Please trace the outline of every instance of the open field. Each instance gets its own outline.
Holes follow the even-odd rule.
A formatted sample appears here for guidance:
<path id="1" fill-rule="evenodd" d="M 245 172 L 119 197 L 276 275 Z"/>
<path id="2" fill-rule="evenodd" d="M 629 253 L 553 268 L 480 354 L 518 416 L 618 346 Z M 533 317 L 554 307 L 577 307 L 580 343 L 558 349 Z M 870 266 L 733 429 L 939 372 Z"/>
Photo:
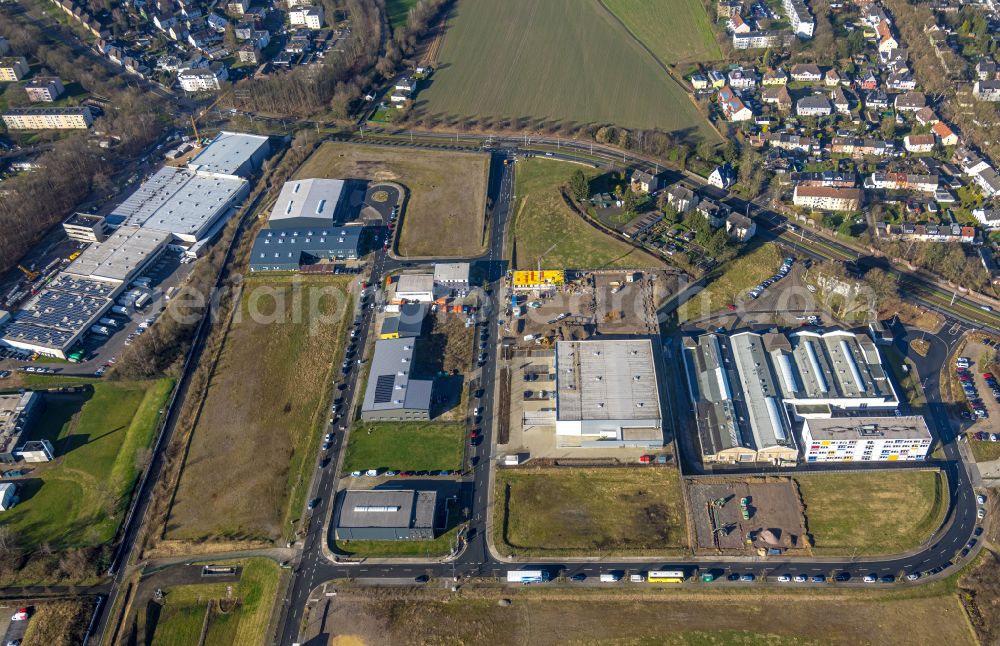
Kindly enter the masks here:
<path id="1" fill-rule="evenodd" d="M 85 599 L 67 600 L 38 603 L 34 605 L 34 612 L 22 642 L 22 646 L 74 646 L 83 642 L 93 605 Z"/>
<path id="2" fill-rule="evenodd" d="M 151 646 L 187 646 L 198 644 L 207 614 L 209 614 L 205 640 L 205 646 L 240 646 L 267 643 L 268 628 L 280 581 L 280 570 L 277 564 L 268 559 L 259 558 L 243 561 L 218 562 L 221 565 L 243 565 L 239 583 L 210 583 L 173 586 L 165 589 L 163 602 L 150 601 L 137 612 L 134 635 L 152 635 Z"/>
<path id="3" fill-rule="evenodd" d="M 463 0 L 454 10 L 448 25 L 438 66 L 431 84 L 416 96 L 415 113 L 426 118 L 472 117 L 485 126 L 489 121 L 503 127 L 520 127 L 541 121 L 569 126 L 611 123 L 624 127 L 655 128 L 714 141 L 719 137 L 699 113 L 683 89 L 671 79 L 657 61 L 595 0 L 506 0 Z"/>
<path id="4" fill-rule="evenodd" d="M 166 379 L 152 382 L 111 382 L 95 384 L 89 392 L 45 395 L 46 409 L 37 420 L 31 438 L 51 440 L 57 457 L 53 462 L 21 466 L 31 471 L 19 483 L 20 504 L 2 514 L 2 524 L 23 547 L 30 548 L 44 543 L 55 549 L 100 544 L 111 540 L 116 531 L 133 485 L 148 454 L 161 410 L 173 387 L 173 380 Z"/>
<path id="5" fill-rule="evenodd" d="M 167 524 L 167 539 L 220 538 L 276 541 L 289 526 L 288 517 L 303 504 L 305 484 L 325 425 L 332 378 L 342 352 L 344 338 L 353 307 L 347 291 L 350 278 L 336 276 L 247 278 L 237 314 L 229 329 L 193 434 Z"/>
<path id="6" fill-rule="evenodd" d="M 719 60 L 723 55 L 716 41 L 712 25 L 701 0 L 601 0 L 604 5 L 621 20 L 629 31 L 652 51 L 665 64 L 675 64 L 681 62 Z"/>
<path id="7" fill-rule="evenodd" d="M 494 542 L 501 553 L 522 556 L 540 556 L 608 554 L 647 554 L 676 553 L 687 547 L 687 530 L 678 472 L 672 468 L 623 468 L 501 469 L 496 476 L 494 519 Z"/>
<path id="8" fill-rule="evenodd" d="M 623 594 L 624 590 L 516 588 L 501 590 L 464 590 L 458 594 L 428 589 L 418 591 L 386 590 L 375 592 L 340 588 L 335 602 L 317 607 L 306 632 L 308 637 L 322 632 L 333 637 L 334 646 L 442 643 L 508 645 L 537 643 L 624 644 L 777 646 L 883 644 L 933 645 L 943 643 L 966 646 L 977 643 L 955 593 L 919 598 L 892 597 L 855 591 L 828 594 L 734 591 L 651 590 L 628 586 L 632 594 Z M 509 608 L 497 605 L 501 597 L 513 601 Z"/>
<path id="9" fill-rule="evenodd" d="M 417 4 L 417 0 L 386 0 L 385 5 L 386 14 L 391 26 L 395 28 L 406 24 L 408 13 L 413 6 Z"/>
<path id="10" fill-rule="evenodd" d="M 604 268 L 652 268 L 664 266 L 662 261 L 596 229 L 570 210 L 561 197 L 559 189 L 581 165 L 539 158 L 517 161 L 515 188 L 516 195 L 514 231 L 515 267 L 521 269 L 536 269 L 539 257 L 543 257 L 543 266 L 549 268 L 599 269 Z"/>
<path id="11" fill-rule="evenodd" d="M 365 470 L 375 468 L 421 471 L 457 470 L 461 468 L 464 445 L 464 427 L 461 423 L 427 422 L 358 422 L 354 426 L 350 433 L 342 471 Z"/>
<path id="12" fill-rule="evenodd" d="M 782 262 L 782 255 L 774 244 L 766 244 L 757 247 L 748 253 L 737 258 L 726 265 L 722 274 L 710 281 L 706 287 L 678 309 L 679 320 L 687 320 L 701 317 L 717 311 L 729 304 L 734 303 L 742 292 L 758 284 L 763 280 L 775 274 Z"/>
<path id="13" fill-rule="evenodd" d="M 487 154 L 394 148 L 367 145 L 328 142 L 321 145 L 296 173 L 297 178 L 332 178 L 396 182 L 408 188 L 408 196 L 401 216 L 402 228 L 398 237 L 398 252 L 406 256 L 466 257 L 481 253 L 485 247 L 484 221 L 490 158 Z"/>
<path id="14" fill-rule="evenodd" d="M 969 446 L 976 462 L 986 462 L 1000 459 L 1000 442 L 982 441 L 973 441 L 969 441 Z"/>
<path id="15" fill-rule="evenodd" d="M 907 470 L 890 472 L 832 474 L 812 474 L 795 476 L 803 500 L 808 530 L 814 541 L 813 552 L 817 555 L 838 555 L 853 554 L 860 556 L 901 553 L 917 547 L 942 524 L 947 507 L 944 475 L 934 471 Z"/>

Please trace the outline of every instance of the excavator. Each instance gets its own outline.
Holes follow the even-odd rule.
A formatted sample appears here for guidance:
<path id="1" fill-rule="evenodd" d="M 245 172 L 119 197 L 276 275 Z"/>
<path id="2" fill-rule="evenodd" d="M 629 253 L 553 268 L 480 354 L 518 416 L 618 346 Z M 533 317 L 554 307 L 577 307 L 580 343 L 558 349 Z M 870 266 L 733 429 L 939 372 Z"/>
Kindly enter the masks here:
<path id="1" fill-rule="evenodd" d="M 18 265 L 18 269 L 22 271 L 25 275 L 29 282 L 33 281 L 39 277 L 40 273 L 36 271 L 32 271 L 28 269 L 21 265 Z"/>

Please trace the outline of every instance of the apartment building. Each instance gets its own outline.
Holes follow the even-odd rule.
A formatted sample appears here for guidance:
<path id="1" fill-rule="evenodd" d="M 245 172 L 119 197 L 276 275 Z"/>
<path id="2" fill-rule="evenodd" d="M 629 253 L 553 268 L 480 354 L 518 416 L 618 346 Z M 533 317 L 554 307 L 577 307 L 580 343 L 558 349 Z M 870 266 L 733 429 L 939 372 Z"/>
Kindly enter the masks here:
<path id="1" fill-rule="evenodd" d="M 936 192 L 939 182 L 939 176 L 907 173 L 874 172 L 866 182 L 867 187 L 880 190 L 911 190 L 932 193 Z"/>
<path id="2" fill-rule="evenodd" d="M 0 82 L 18 82 L 28 74 L 29 68 L 25 57 L 6 57 L 0 59 Z"/>
<path id="3" fill-rule="evenodd" d="M 806 39 L 813 37 L 815 26 L 815 22 L 806 4 L 801 0 L 783 0 L 783 7 L 787 15 L 792 28 L 797 36 Z"/>
<path id="4" fill-rule="evenodd" d="M 185 92 L 216 91 L 221 88 L 220 82 L 228 79 L 228 71 L 224 65 L 218 64 L 210 68 L 192 69 L 183 69 L 178 72 L 178 83 Z"/>
<path id="5" fill-rule="evenodd" d="M 25 90 L 30 100 L 34 102 L 53 102 L 64 93 L 65 89 L 61 81 L 58 77 L 35 77 L 26 84 Z"/>
<path id="6" fill-rule="evenodd" d="M 833 211 L 857 211 L 863 199 L 863 192 L 856 188 L 845 188 L 818 186 L 797 185 L 794 190 L 793 197 L 793 202 L 796 206 L 820 210 Z"/>
<path id="7" fill-rule="evenodd" d="M 289 10 L 289 21 L 292 26 L 302 26 L 311 29 L 321 29 L 323 25 L 324 11 L 322 6 L 298 6 Z"/>
<path id="8" fill-rule="evenodd" d="M 3 120 L 8 129 L 13 130 L 71 129 L 88 129 L 93 123 L 93 116 L 89 108 L 85 107 L 55 108 L 20 108 L 10 109 L 2 115 Z"/>

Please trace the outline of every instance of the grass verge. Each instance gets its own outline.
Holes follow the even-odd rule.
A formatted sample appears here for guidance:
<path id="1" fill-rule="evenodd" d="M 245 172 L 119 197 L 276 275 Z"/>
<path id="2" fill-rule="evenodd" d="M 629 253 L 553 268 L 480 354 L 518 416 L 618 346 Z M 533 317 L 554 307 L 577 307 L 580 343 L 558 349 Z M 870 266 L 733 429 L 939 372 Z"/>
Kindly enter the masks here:
<path id="1" fill-rule="evenodd" d="M 986 462 L 1000 459 L 1000 442 L 982 441 L 973 440 L 969 442 L 970 449 L 977 463 L 978 462 Z"/>

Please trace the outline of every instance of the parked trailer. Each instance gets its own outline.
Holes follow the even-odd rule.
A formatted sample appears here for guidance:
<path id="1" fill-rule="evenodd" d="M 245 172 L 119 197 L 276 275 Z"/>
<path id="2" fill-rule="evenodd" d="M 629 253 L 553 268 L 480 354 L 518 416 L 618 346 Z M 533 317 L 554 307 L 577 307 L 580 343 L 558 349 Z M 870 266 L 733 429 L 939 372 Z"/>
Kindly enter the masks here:
<path id="1" fill-rule="evenodd" d="M 134 305 L 136 309 L 141 309 L 150 299 L 149 293 L 144 293 L 140 295 L 135 301 L 135 305 Z"/>
<path id="2" fill-rule="evenodd" d="M 650 571 L 648 574 L 647 580 L 652 583 L 683 583 L 686 578 L 685 572 L 681 570 L 670 570 L 668 571 Z"/>
<path id="3" fill-rule="evenodd" d="M 94 325 L 90 328 L 90 332 L 96 335 L 103 336 L 110 336 L 110 331 L 107 327 L 99 325 Z"/>
<path id="4" fill-rule="evenodd" d="M 118 327 L 119 323 L 115 320 L 110 318 L 102 318 L 97 322 L 101 325 L 110 328 L 114 328 Z"/>
<path id="5" fill-rule="evenodd" d="M 114 314 L 127 317 L 129 314 L 127 308 L 120 305 L 115 305 L 110 308 L 110 311 Z"/>
<path id="6" fill-rule="evenodd" d="M 541 583 L 549 580 L 549 576 L 547 572 L 543 570 L 511 570 L 507 572 L 507 582 L 525 585 L 533 583 Z"/>

